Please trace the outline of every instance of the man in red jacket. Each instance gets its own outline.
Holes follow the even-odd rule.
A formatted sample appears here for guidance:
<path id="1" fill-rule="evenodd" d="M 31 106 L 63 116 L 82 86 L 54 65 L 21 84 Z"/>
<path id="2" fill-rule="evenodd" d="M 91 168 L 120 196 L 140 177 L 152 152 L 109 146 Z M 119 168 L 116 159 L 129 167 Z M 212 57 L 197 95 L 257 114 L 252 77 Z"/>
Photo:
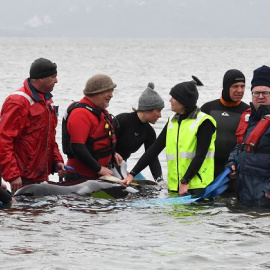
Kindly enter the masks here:
<path id="1" fill-rule="evenodd" d="M 57 107 L 54 106 L 51 93 L 57 80 L 57 68 L 56 64 L 47 59 L 39 58 L 32 63 L 30 70 L 30 78 L 26 79 L 22 87 L 7 97 L 2 107 L 0 125 L 0 162 L 2 174 L 4 180 L 10 182 L 12 191 L 19 189 L 22 185 L 41 182 L 48 180 L 48 175 L 56 171 L 61 175 L 65 173 L 63 158 L 60 153 L 55 138 L 57 122 Z"/>
<path id="2" fill-rule="evenodd" d="M 102 74 L 96 74 L 87 81 L 84 91 L 84 97 L 77 103 L 71 104 L 64 119 L 62 127 L 63 145 L 63 151 L 68 157 L 67 165 L 73 168 L 76 172 L 68 170 L 65 176 L 65 181 L 84 181 L 88 179 L 96 179 L 100 176 L 105 175 L 112 175 L 113 173 L 107 166 L 114 160 L 117 164 L 121 164 L 122 158 L 119 154 L 115 153 L 115 149 L 116 139 L 111 117 L 106 109 L 108 106 L 113 96 L 113 92 L 116 85 L 109 76 Z"/>

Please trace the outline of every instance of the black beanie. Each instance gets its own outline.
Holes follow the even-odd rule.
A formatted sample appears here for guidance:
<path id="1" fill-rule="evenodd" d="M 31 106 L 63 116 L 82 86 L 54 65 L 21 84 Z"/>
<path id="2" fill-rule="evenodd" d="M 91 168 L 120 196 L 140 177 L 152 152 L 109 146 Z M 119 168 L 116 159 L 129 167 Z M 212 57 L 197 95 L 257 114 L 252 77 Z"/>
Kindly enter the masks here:
<path id="1" fill-rule="evenodd" d="M 223 83 L 222 98 L 227 102 L 233 102 L 233 101 L 230 96 L 230 92 L 229 90 L 232 85 L 236 83 L 241 82 L 245 83 L 245 78 L 244 74 L 240 71 L 236 69 L 229 69 L 224 75 L 223 79 Z"/>
<path id="2" fill-rule="evenodd" d="M 57 74 L 57 65 L 49 60 L 44 58 L 38 58 L 40 59 L 36 59 L 32 64 L 30 70 L 30 78 L 37 79 L 44 78 Z"/>
<path id="3" fill-rule="evenodd" d="M 199 95 L 196 85 L 196 82 L 192 81 L 188 81 L 190 82 L 183 82 L 176 85 L 171 89 L 170 94 L 172 97 L 180 103 L 184 105 L 186 109 L 192 109 L 196 107 L 197 102 Z"/>
<path id="4" fill-rule="evenodd" d="M 266 86 L 270 87 L 270 67 L 263 65 L 263 66 L 254 70 L 253 74 L 253 78 L 251 82 L 251 90 L 256 86 Z"/>

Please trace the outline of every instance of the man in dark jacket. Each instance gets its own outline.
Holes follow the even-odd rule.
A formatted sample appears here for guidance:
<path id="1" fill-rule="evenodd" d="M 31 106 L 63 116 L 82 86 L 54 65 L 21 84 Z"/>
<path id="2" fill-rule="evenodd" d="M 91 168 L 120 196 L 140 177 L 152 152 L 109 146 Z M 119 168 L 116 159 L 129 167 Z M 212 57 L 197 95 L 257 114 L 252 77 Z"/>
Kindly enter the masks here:
<path id="1" fill-rule="evenodd" d="M 230 155 L 227 166 L 235 171 L 229 176 L 232 178 L 237 178 L 237 197 L 243 204 L 261 206 L 259 205 L 270 206 L 270 67 L 266 66 L 262 66 L 254 71 L 254 75 L 251 83 L 252 99 L 251 108 L 244 112 L 242 116 L 236 133 L 237 139 L 237 145 Z"/>
<path id="2" fill-rule="evenodd" d="M 220 98 L 206 103 L 201 107 L 202 111 L 212 116 L 216 120 L 217 124 L 217 138 L 215 144 L 216 151 L 215 152 L 215 178 L 224 170 L 224 167 L 230 153 L 236 144 L 236 138 L 235 134 L 241 115 L 249 106 L 245 103 L 241 101 L 244 95 L 245 89 L 245 78 L 244 74 L 240 71 L 236 69 L 230 69 L 224 74 L 223 81 L 223 88 L 222 93 Z M 236 190 L 235 182 L 231 180 L 230 186 L 226 192 L 227 193 L 235 192 Z"/>

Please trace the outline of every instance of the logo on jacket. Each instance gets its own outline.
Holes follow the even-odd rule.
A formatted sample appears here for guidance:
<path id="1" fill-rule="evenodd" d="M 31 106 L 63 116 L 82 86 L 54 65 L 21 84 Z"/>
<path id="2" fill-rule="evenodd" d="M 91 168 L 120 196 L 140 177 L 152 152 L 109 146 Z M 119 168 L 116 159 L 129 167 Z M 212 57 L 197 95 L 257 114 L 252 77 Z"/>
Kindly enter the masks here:
<path id="1" fill-rule="evenodd" d="M 220 115 L 224 116 L 228 116 L 230 115 L 226 112 L 224 112 Z"/>

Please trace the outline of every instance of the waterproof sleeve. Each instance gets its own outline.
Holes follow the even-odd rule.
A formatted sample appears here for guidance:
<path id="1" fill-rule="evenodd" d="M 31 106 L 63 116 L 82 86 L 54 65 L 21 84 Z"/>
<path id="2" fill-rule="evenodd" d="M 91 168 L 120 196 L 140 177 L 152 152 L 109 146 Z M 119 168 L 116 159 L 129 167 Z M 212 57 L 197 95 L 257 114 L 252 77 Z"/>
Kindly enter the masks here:
<path id="1" fill-rule="evenodd" d="M 237 163 L 238 157 L 237 159 L 238 155 L 239 149 L 240 144 L 237 144 L 233 150 L 231 152 L 225 165 L 225 168 L 229 168 L 233 165 L 235 165 L 237 168 Z"/>
<path id="2" fill-rule="evenodd" d="M 60 163 L 64 163 L 64 161 L 60 153 L 58 145 L 56 141 L 55 140 L 54 147 L 54 154 L 53 152 L 54 157 L 54 161 L 56 164 L 60 162 Z"/>
<path id="3" fill-rule="evenodd" d="M 20 172 L 17 161 L 15 155 L 14 146 L 14 142 L 17 138 L 23 131 L 26 121 L 29 108 L 29 104 L 28 100 L 23 97 L 19 99 L 17 97 L 17 102 L 13 101 L 13 97 L 12 96 L 7 99 L 3 105 L 1 113 L 0 130 L 0 162 L 2 173 L 3 179 L 9 182 L 11 182 L 20 176 Z"/>
<path id="4" fill-rule="evenodd" d="M 150 169 L 154 179 L 163 179 L 162 172 L 161 166 L 157 155 L 149 164 Z M 147 137 L 149 139 L 147 139 L 144 144 L 146 152 L 147 150 L 155 141 L 156 139 L 156 134 L 154 130 L 150 125 L 149 127 Z"/>
<path id="5" fill-rule="evenodd" d="M 88 147 L 84 144 L 76 143 L 71 143 L 71 148 L 72 152 L 77 159 L 86 166 L 97 172 L 99 172 L 101 168 L 101 167 L 94 157 L 91 154 L 87 148 Z"/>
<path id="6" fill-rule="evenodd" d="M 200 168 L 203 163 L 211 142 L 212 136 L 215 131 L 215 128 L 211 121 L 207 119 L 201 125 L 198 130 L 197 135 L 197 145 L 196 152 L 195 156 L 191 162 L 183 178 L 189 180 L 193 178 L 198 172 Z"/>
<path id="7" fill-rule="evenodd" d="M 165 148 L 166 142 L 167 125 L 167 123 L 158 137 L 155 141 L 147 150 L 141 157 L 133 168 L 130 173 L 134 176 L 140 172 L 149 165 L 150 162 L 159 155 L 161 151 Z"/>
<path id="8" fill-rule="evenodd" d="M 90 131 L 92 127 L 88 117 L 84 109 L 77 108 L 79 109 L 74 110 L 69 117 L 67 128 L 70 135 L 71 150 L 76 158 L 85 165 L 89 168 L 96 171 L 96 172 L 100 171 L 101 167 L 97 161 L 89 151 L 86 145 L 86 142 L 88 138 Z M 96 119 L 96 116 L 93 115 L 93 119 Z M 92 113 L 91 116 L 92 118 Z"/>

